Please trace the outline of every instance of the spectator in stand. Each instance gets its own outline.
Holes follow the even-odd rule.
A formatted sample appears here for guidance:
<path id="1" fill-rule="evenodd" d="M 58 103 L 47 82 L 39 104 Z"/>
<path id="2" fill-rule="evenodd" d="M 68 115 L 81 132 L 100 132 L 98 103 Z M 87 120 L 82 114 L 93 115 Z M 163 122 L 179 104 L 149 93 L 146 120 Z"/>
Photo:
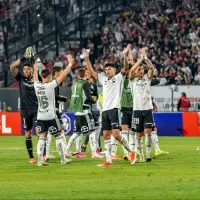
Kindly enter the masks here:
<path id="1" fill-rule="evenodd" d="M 177 106 L 177 110 L 181 112 L 185 112 L 189 111 L 190 105 L 190 101 L 187 97 L 185 92 L 182 92 L 181 94 L 181 98 L 180 98 L 178 103 Z"/>

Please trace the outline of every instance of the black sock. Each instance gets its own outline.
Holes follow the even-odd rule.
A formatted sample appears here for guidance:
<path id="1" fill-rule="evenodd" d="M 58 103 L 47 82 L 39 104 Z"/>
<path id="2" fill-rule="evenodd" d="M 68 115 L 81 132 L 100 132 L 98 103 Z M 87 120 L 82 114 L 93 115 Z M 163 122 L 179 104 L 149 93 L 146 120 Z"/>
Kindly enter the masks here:
<path id="1" fill-rule="evenodd" d="M 85 137 L 84 143 L 86 147 L 89 141 L 89 135 L 88 133 Z"/>
<path id="2" fill-rule="evenodd" d="M 26 147 L 30 158 L 34 158 L 33 153 L 33 147 L 32 142 L 32 138 L 27 138 L 26 136 Z"/>

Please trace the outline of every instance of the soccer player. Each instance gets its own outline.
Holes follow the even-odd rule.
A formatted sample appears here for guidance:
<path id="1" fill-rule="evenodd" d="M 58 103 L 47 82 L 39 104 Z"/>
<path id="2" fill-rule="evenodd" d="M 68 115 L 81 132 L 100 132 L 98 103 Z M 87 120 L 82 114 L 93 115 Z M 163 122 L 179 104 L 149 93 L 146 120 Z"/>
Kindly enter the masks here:
<path id="1" fill-rule="evenodd" d="M 102 164 L 97 166 L 112 166 L 111 149 L 111 134 L 130 152 L 132 153 L 130 154 L 131 160 L 131 164 L 134 164 L 136 160 L 136 154 L 130 149 L 128 144 L 126 140 L 121 136 L 120 131 L 121 126 L 120 107 L 120 102 L 122 89 L 124 78 L 123 72 L 122 71 L 119 73 L 115 75 L 116 71 L 115 65 L 111 63 L 109 63 L 105 64 L 104 68 L 105 70 L 106 76 L 96 73 L 93 69 L 89 60 L 89 54 L 83 49 L 82 53 L 84 54 L 85 58 L 86 66 L 88 70 L 95 79 L 98 80 L 103 87 L 103 103 L 102 122 L 102 126 L 104 137 L 104 142 L 106 161 Z"/>
<path id="2" fill-rule="evenodd" d="M 15 78 L 19 84 L 20 96 L 20 103 L 21 117 L 23 125 L 24 130 L 25 128 L 26 148 L 27 149 L 29 156 L 29 162 L 34 164 L 35 160 L 35 159 L 33 155 L 32 132 L 32 128 L 36 121 L 37 115 L 38 102 L 37 99 L 35 92 L 33 78 L 33 67 L 31 63 L 32 53 L 32 48 L 28 47 L 23 57 L 14 62 L 10 67 L 10 70 L 12 74 Z M 21 74 L 17 68 L 17 67 L 23 63 L 23 74 Z"/>
<path id="3" fill-rule="evenodd" d="M 70 101 L 67 97 L 63 96 L 60 95 L 60 90 L 59 85 L 54 89 L 55 91 L 55 101 L 56 113 L 57 117 L 59 120 L 61 127 L 61 131 L 63 139 L 63 141 L 67 146 L 66 141 L 66 136 L 65 138 L 63 123 L 61 118 L 60 109 L 60 103 L 63 102 L 69 103 Z M 51 158 L 55 158 L 49 152 L 51 140 L 52 135 L 48 133 L 47 138 L 46 151 L 46 155 L 45 160 L 49 160 Z M 54 66 L 52 69 L 52 74 L 53 78 L 51 79 L 55 80 L 59 77 L 62 72 L 63 71 L 61 67 L 58 66 Z"/>
<path id="4" fill-rule="evenodd" d="M 86 70 L 84 68 L 80 68 L 77 72 L 77 80 L 72 86 L 72 92 L 69 111 L 75 113 L 75 119 L 74 132 L 72 136 L 71 136 L 67 146 L 66 154 L 70 157 L 70 150 L 75 140 L 82 134 L 84 135 L 89 134 L 89 139 L 91 147 L 91 158 L 98 158 L 103 157 L 96 153 L 96 136 L 94 131 L 95 127 L 94 124 L 94 120 L 91 113 L 91 104 L 94 104 L 96 101 L 92 98 L 90 90 L 90 87 L 87 81 L 87 79 L 88 79 Z M 79 157 L 84 157 L 80 151 L 76 156 Z M 78 155 L 81 154 L 80 156 Z"/>
<path id="5" fill-rule="evenodd" d="M 142 63 L 144 60 L 148 60 L 147 56 L 146 55 L 145 48 L 144 48 L 140 50 L 141 56 L 141 58 L 134 64 L 129 73 L 130 84 L 131 90 L 133 93 L 133 120 L 132 127 L 136 132 L 136 142 L 137 148 L 139 151 L 140 157 L 140 161 L 142 162 L 144 161 L 144 157 L 142 152 L 141 139 L 143 135 L 143 133 L 145 134 L 146 156 L 146 161 L 149 162 L 151 161 L 151 145 L 152 141 L 151 140 L 151 136 L 152 128 L 154 128 L 154 122 L 152 110 L 153 110 L 150 87 L 151 83 L 151 79 L 153 78 L 154 68 L 155 67 L 151 64 L 148 69 L 148 73 L 144 76 L 144 69 Z"/>
<path id="6" fill-rule="evenodd" d="M 72 63 L 73 63 L 73 59 L 71 55 L 67 55 L 68 62 L 68 66 L 65 69 L 57 78 L 52 81 L 52 75 L 50 70 L 45 69 L 40 72 L 40 75 L 42 79 L 42 83 L 38 81 L 38 65 L 39 64 L 35 63 L 34 68 L 34 85 L 38 102 L 37 125 L 38 130 L 39 138 L 37 146 L 38 161 L 37 164 L 39 166 L 45 166 L 49 164 L 43 160 L 43 156 L 44 148 L 47 138 L 47 134 L 51 134 L 55 136 L 56 138 L 56 146 L 58 151 L 61 158 L 61 164 L 66 164 L 71 162 L 71 160 L 70 159 L 66 159 L 64 153 L 65 144 L 62 137 L 60 123 L 58 119 L 56 114 L 55 99 L 55 94 L 54 90 L 64 79 L 71 69 Z"/>
<path id="7" fill-rule="evenodd" d="M 95 126 L 96 137 L 96 141 L 97 151 L 100 152 L 99 150 L 100 148 L 99 139 L 100 135 L 99 124 L 99 112 L 97 108 L 97 104 L 96 103 L 92 105 L 92 115 L 94 120 Z M 96 102 L 98 99 L 98 90 L 97 85 L 93 77 L 88 73 L 88 80 L 87 80 L 90 86 L 91 95 Z M 89 140 L 89 135 L 86 135 L 84 142 L 81 147 L 81 151 L 84 152 L 86 152 L 86 148 Z"/>

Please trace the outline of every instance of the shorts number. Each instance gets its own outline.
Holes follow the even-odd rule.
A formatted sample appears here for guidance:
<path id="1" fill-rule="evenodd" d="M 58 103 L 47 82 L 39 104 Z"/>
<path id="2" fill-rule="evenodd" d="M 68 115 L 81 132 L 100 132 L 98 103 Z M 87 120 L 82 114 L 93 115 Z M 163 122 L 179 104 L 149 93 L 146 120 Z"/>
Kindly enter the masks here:
<path id="1" fill-rule="evenodd" d="M 134 124 L 139 124 L 139 118 L 134 118 L 133 121 Z"/>

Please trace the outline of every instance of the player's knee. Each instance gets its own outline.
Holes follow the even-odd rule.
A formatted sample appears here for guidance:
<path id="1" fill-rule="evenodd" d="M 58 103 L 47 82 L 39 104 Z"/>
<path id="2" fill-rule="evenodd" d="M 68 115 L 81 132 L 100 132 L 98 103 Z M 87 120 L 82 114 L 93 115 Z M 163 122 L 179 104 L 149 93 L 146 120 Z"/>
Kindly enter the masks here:
<path id="1" fill-rule="evenodd" d="M 26 130 L 25 133 L 25 137 L 27 138 L 31 138 L 32 136 L 32 131 L 30 130 Z"/>

